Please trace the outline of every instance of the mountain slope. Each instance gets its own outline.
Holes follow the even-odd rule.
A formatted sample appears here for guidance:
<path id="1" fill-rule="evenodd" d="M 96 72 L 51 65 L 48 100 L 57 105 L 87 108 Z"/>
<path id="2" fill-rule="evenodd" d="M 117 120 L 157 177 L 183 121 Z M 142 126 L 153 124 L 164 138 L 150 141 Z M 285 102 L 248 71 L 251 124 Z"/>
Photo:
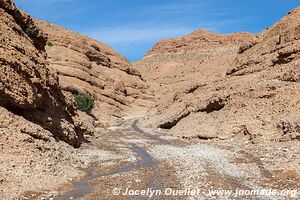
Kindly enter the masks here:
<path id="1" fill-rule="evenodd" d="M 158 98 L 164 97 L 166 95 L 171 98 L 174 93 L 174 88 L 179 89 L 198 87 L 196 85 L 201 85 L 205 82 L 220 79 L 222 79 L 226 70 L 230 68 L 230 64 L 234 59 L 238 51 L 240 45 L 245 42 L 250 40 L 254 40 L 256 36 L 252 34 L 248 33 L 220 34 L 215 33 L 204 30 L 198 30 L 188 35 L 178 38 L 159 41 L 147 54 L 144 58 L 132 64 L 141 72 L 143 77 L 152 87 Z"/>
<path id="2" fill-rule="evenodd" d="M 158 103 L 149 111 L 147 121 L 151 126 L 169 129 L 171 133 L 186 138 L 194 137 L 202 139 L 224 138 L 247 138 L 253 142 L 270 141 L 280 141 L 300 138 L 300 133 L 298 128 L 300 121 L 299 114 L 299 81 L 298 77 L 299 71 L 299 41 L 300 13 L 298 7 L 273 26 L 256 36 L 243 33 L 237 37 L 237 34 L 233 34 L 224 41 L 224 36 L 204 31 L 198 31 L 187 36 L 160 42 L 152 48 L 144 58 L 134 64 L 137 69 L 142 69 L 142 76 L 150 82 L 153 90 L 157 92 Z M 198 32 L 201 36 L 195 36 Z M 239 37 L 243 34 L 247 37 Z M 168 94 L 166 98 L 163 94 Z"/>
<path id="3" fill-rule="evenodd" d="M 77 33 L 65 29 L 53 24 L 37 20 L 38 27 L 44 31 L 48 37 L 48 45 L 46 49 L 48 56 L 49 68 L 59 73 L 59 83 L 64 90 L 74 93 L 83 92 L 92 96 L 96 101 L 96 106 L 92 113 L 102 125 L 107 126 L 113 123 L 121 117 L 127 115 L 127 113 L 138 113 L 145 108 L 151 98 L 147 91 L 148 86 L 145 82 L 141 80 L 139 72 L 131 67 L 131 64 L 124 57 L 117 53 L 107 45 Z"/>
<path id="4" fill-rule="evenodd" d="M 77 147 L 82 142 L 83 138 L 84 129 L 81 129 L 80 122 L 76 123 L 77 117 L 74 105 L 68 94 L 61 91 L 58 82 L 57 76 L 49 71 L 46 65 L 46 58 L 45 47 L 47 39 L 43 34 L 36 26 L 33 20 L 26 14 L 18 10 L 14 4 L 8 0 L 3 0 L 0 5 L 1 11 L 1 33 L 0 60 L 1 64 L 0 83 L 0 105 L 15 114 L 21 116 L 30 121 L 38 124 L 47 130 L 51 131 L 57 139 L 61 139 Z"/>
<path id="5" fill-rule="evenodd" d="M 0 174 L 0 199 L 14 199 L 25 191 L 34 191 L 37 187 L 41 190 L 47 190 L 56 189 L 58 185 L 65 183 L 68 179 L 79 175 L 81 167 L 85 167 L 81 162 L 76 151 L 72 146 L 79 147 L 84 140 L 84 134 L 89 134 L 93 133 L 93 129 L 87 129 L 86 125 L 80 118 L 76 110 L 73 98 L 70 93 L 62 91 L 58 83 L 58 78 L 56 74 L 51 73 L 47 66 L 45 47 L 47 39 L 42 31 L 37 28 L 32 18 L 25 13 L 17 9 L 14 3 L 9 0 L 0 0 L 0 121 L 0 163 L 1 167 Z"/>

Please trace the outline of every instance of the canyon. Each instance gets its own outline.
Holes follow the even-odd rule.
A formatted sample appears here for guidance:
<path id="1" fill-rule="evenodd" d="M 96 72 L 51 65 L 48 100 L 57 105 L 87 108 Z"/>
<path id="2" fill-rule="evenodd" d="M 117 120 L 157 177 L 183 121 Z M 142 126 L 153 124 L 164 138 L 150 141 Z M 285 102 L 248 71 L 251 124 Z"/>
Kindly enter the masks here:
<path id="1" fill-rule="evenodd" d="M 143 196 L 130 197 L 112 193 L 113 188 L 123 192 L 127 189 L 201 188 L 201 196 L 185 196 L 184 199 L 210 199 L 208 192 L 211 188 L 240 189 L 249 189 L 273 188 L 279 190 L 300 188 L 300 60 L 300 7 L 291 11 L 277 23 L 258 34 L 243 32 L 228 34 L 220 34 L 201 29 L 182 37 L 162 40 L 152 47 L 142 59 L 132 63 L 104 43 L 48 22 L 33 18 L 17 8 L 11 0 L 0 0 L 0 119 L 0 199 L 149 199 Z M 94 107 L 90 112 L 80 111 L 74 95 L 85 94 L 93 99 Z M 280 195 L 271 199 L 287 199 Z M 173 199 L 183 199 L 183 196 L 174 196 Z M 165 199 L 163 195 L 155 199 Z M 216 196 L 217 200 L 225 197 Z"/>

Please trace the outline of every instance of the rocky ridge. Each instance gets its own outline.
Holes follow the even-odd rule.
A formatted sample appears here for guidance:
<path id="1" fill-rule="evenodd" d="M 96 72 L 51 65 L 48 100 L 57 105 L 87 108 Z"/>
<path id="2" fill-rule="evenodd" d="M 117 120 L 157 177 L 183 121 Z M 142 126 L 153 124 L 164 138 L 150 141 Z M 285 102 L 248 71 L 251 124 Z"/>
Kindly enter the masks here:
<path id="1" fill-rule="evenodd" d="M 80 167 L 87 167 L 81 161 L 76 149 L 73 147 L 78 147 L 85 141 L 84 134 L 92 134 L 94 131 L 81 119 L 77 110 L 71 93 L 61 90 L 58 80 L 58 76 L 50 71 L 47 66 L 45 47 L 47 42 L 47 38 L 43 32 L 37 27 L 33 19 L 28 15 L 22 11 L 18 10 L 15 4 L 9 0 L 0 0 L 0 117 L 0 164 L 1 168 L 0 173 L 0 199 L 13 199 L 21 194 L 25 191 L 34 191 L 37 187 L 41 190 L 45 190 L 54 188 L 77 176 L 81 173 Z"/>
<path id="2" fill-rule="evenodd" d="M 251 39 L 253 39 L 254 35 L 250 33 L 246 32 L 242 32 L 229 34 L 219 34 L 205 30 L 199 29 L 190 34 L 182 37 L 171 39 L 161 40 L 150 49 L 144 57 L 150 57 L 154 55 L 169 53 L 187 52 L 194 51 L 201 51 L 206 52 L 221 47 L 229 47 L 241 44 L 242 43 Z"/>
<path id="3" fill-rule="evenodd" d="M 74 94 L 82 92 L 92 96 L 96 101 L 96 105 L 92 113 L 93 117 L 98 121 L 100 126 L 106 127 L 113 124 L 128 113 L 137 114 L 140 110 L 144 110 L 152 99 L 151 95 L 148 91 L 148 86 L 141 78 L 140 72 L 133 68 L 126 58 L 117 53 L 111 48 L 105 44 L 87 37 L 75 32 L 65 29 L 51 23 L 35 20 L 38 26 L 48 36 L 48 43 L 46 50 L 48 56 L 49 68 L 57 73 L 59 77 L 59 83 L 63 90 L 68 91 Z"/>
<path id="4" fill-rule="evenodd" d="M 26 14 L 18 10 L 12 2 L 7 0 L 1 2 L 1 33 L 0 37 L 1 43 L 0 52 L 1 71 L 0 88 L 0 106 L 15 114 L 23 117 L 27 120 L 36 123 L 45 129 L 50 131 L 56 139 L 62 140 L 72 145 L 77 146 L 83 141 L 83 134 L 89 132 L 82 125 L 76 112 L 74 103 L 69 94 L 62 91 L 59 86 L 58 82 L 58 78 L 55 74 L 51 73 L 47 67 L 46 58 L 45 47 L 47 39 L 43 34 L 36 26 L 33 20 Z"/>
<path id="5" fill-rule="evenodd" d="M 183 37 L 160 42 L 152 48 L 144 58 L 133 65 L 142 72 L 142 76 L 150 83 L 152 90 L 156 91 L 158 101 L 149 112 L 148 123 L 153 127 L 169 129 L 171 133 L 184 138 L 219 139 L 247 137 L 253 142 L 267 141 L 280 141 L 298 139 L 300 134 L 298 130 L 299 122 L 299 82 L 297 77 L 299 65 L 299 9 L 298 7 L 277 23 L 256 36 L 247 33 L 237 34 L 232 34 L 225 43 L 224 36 L 200 30 Z M 168 94 L 166 98 L 163 93 Z"/>

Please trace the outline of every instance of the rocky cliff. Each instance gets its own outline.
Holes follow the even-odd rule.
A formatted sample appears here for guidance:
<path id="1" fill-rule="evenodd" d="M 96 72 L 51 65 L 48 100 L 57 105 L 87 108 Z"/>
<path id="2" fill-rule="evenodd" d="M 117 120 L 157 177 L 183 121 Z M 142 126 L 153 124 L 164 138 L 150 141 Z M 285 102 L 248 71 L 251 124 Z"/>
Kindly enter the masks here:
<path id="1" fill-rule="evenodd" d="M 151 95 L 147 91 L 148 86 L 141 78 L 139 71 L 135 70 L 131 65 L 126 58 L 117 53 L 111 48 L 105 44 L 87 37 L 75 32 L 68 30 L 47 22 L 36 20 L 38 26 L 48 37 L 46 51 L 48 55 L 49 68 L 58 73 L 59 78 L 59 82 L 64 91 L 68 91 L 74 94 L 82 92 L 92 96 L 96 101 L 96 105 L 92 115 L 99 121 L 99 125 L 106 126 L 110 125 L 129 113 L 136 114 L 145 109 L 151 99 Z"/>
<path id="2" fill-rule="evenodd" d="M 149 113 L 148 121 L 152 126 L 170 130 L 170 132 L 181 137 L 206 139 L 247 138 L 253 142 L 268 141 L 282 141 L 300 138 L 299 125 L 299 81 L 298 77 L 299 71 L 299 41 L 300 13 L 298 8 L 291 12 L 276 24 L 256 36 L 246 33 L 242 33 L 227 35 L 220 35 L 203 31 L 197 31 L 187 36 L 160 42 L 152 48 L 144 58 L 134 64 L 137 69 L 141 69 L 142 76 L 149 81 L 154 91 L 163 91 L 167 98 L 162 93 L 156 92 L 159 103 L 155 104 Z"/>
<path id="3" fill-rule="evenodd" d="M 188 35 L 178 38 L 159 41 L 146 55 L 144 58 L 138 61 L 133 64 L 136 69 L 140 70 L 144 79 L 150 84 L 157 95 L 158 98 L 174 93 L 173 88 L 178 88 L 193 87 L 200 84 L 201 85 L 204 80 L 213 80 L 223 78 L 224 71 L 231 67 L 230 63 L 233 62 L 241 44 L 247 41 L 254 40 L 256 36 L 246 32 L 230 34 L 219 34 L 203 30 L 198 30 Z"/>
<path id="4" fill-rule="evenodd" d="M 247 32 L 243 32 L 230 34 L 219 34 L 205 30 L 199 29 L 188 35 L 179 38 L 162 40 L 153 46 L 147 53 L 145 57 L 149 57 L 155 55 L 169 53 L 188 52 L 195 51 L 200 52 L 198 51 L 206 52 L 211 50 L 215 50 L 216 48 L 225 47 L 230 47 L 241 44 L 241 43 L 249 40 L 253 38 L 253 34 Z"/>
<path id="5" fill-rule="evenodd" d="M 50 131 L 56 139 L 63 140 L 74 146 L 78 146 L 82 141 L 85 130 L 78 119 L 73 102 L 68 93 L 62 91 L 58 83 L 58 77 L 50 72 L 46 64 L 46 55 L 45 48 L 47 40 L 42 31 L 38 29 L 33 20 L 26 14 L 18 10 L 14 4 L 9 0 L 2 0 L 0 5 L 1 19 L 0 25 L 1 29 L 0 42 L 1 40 L 0 53 L 1 72 L 0 75 L 0 106 L 6 109 L 7 111 L 23 117 L 29 121 L 38 124 L 43 128 Z M 35 137 L 41 136 L 34 136 L 34 130 L 31 135 Z"/>
<path id="6" fill-rule="evenodd" d="M 83 134 L 90 134 L 94 131 L 88 127 L 80 118 L 77 112 L 72 95 L 68 92 L 62 91 L 58 81 L 58 76 L 50 72 L 47 66 L 45 47 L 48 39 L 42 31 L 38 29 L 35 23 L 31 17 L 25 13 L 17 9 L 14 3 L 9 0 L 0 0 L 0 164 L 1 168 L 0 173 L 0 199 L 13 199 L 17 196 L 21 195 L 23 191 L 33 191 L 37 186 L 42 190 L 47 190 L 53 188 L 57 188 L 57 185 L 65 183 L 69 179 L 78 175 L 80 167 L 85 167 L 81 163 L 76 151 L 72 146 L 77 147 L 84 141 Z"/>
<path id="7" fill-rule="evenodd" d="M 227 70 L 227 75 L 238 76 L 242 76 L 242 75 L 261 71 L 270 68 L 274 71 L 280 67 L 284 72 L 285 76 L 292 76 L 297 77 L 297 72 L 299 56 L 300 46 L 299 40 L 300 38 L 299 32 L 300 28 L 300 8 L 296 8 L 295 10 L 289 12 L 288 15 L 272 26 L 268 28 L 258 35 L 256 39 L 241 46 L 237 57 L 234 63 L 234 67 L 228 71 Z M 290 79 L 290 81 L 294 81 L 292 77 L 283 77 L 280 79 Z M 289 70 L 295 70 L 292 72 Z"/>

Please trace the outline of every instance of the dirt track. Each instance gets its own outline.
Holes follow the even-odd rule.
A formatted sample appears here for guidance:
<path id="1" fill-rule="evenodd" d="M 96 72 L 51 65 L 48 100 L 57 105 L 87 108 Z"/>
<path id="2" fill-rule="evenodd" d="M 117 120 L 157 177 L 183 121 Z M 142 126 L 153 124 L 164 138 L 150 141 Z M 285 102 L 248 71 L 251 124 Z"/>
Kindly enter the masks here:
<path id="1" fill-rule="evenodd" d="M 191 141 L 181 140 L 177 138 L 168 136 L 162 136 L 162 133 L 156 133 L 140 128 L 137 120 L 133 119 L 125 122 L 116 127 L 112 127 L 108 130 L 92 139 L 90 144 L 85 147 L 87 151 L 91 151 L 96 155 L 95 164 L 88 169 L 87 175 L 70 187 L 64 188 L 64 192 L 56 198 L 57 200 L 70 199 L 100 200 L 105 199 L 150 199 L 190 199 L 233 199 L 234 195 L 216 195 L 210 196 L 211 189 L 216 190 L 222 189 L 229 190 L 256 190 L 265 188 L 277 190 L 292 189 L 299 189 L 300 184 L 299 177 L 292 175 L 293 171 L 273 171 L 274 166 L 289 162 L 285 160 L 292 156 L 297 163 L 299 156 L 296 144 L 291 143 L 283 144 L 279 147 L 271 147 L 266 144 L 261 146 L 250 144 L 246 140 L 232 146 L 230 141 L 217 142 L 207 141 L 199 142 L 199 140 Z M 287 197 L 278 195 L 272 197 L 260 196 L 245 196 L 241 195 L 234 199 L 287 199 Z M 145 190 L 146 195 L 125 195 L 127 188 L 136 191 Z M 276 157 L 265 155 L 268 148 L 278 149 Z M 186 189 L 197 190 L 197 194 L 188 193 Z M 105 151 L 109 154 L 105 160 L 102 155 Z M 185 190 L 185 195 L 178 194 L 178 190 Z M 171 191 L 178 195 L 170 195 L 164 194 Z"/>

